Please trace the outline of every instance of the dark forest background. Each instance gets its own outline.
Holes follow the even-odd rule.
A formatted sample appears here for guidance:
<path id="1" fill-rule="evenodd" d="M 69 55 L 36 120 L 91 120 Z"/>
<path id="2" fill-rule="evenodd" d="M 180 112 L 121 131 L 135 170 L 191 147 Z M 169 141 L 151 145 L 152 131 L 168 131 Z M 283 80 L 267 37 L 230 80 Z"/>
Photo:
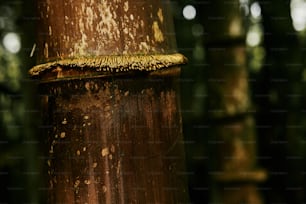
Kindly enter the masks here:
<path id="1" fill-rule="evenodd" d="M 237 0 L 245 34 L 244 42 L 247 50 L 247 71 L 251 102 L 256 123 L 255 130 L 257 137 L 257 165 L 267 170 L 268 178 L 257 186 L 266 203 L 306 203 L 306 146 L 306 66 L 305 61 L 306 53 L 306 2 L 302 0 L 261 0 L 257 1 L 247 0 Z M 0 0 L 0 203 L 40 203 L 44 201 L 40 196 L 42 191 L 40 166 L 43 159 L 40 149 L 39 142 L 41 128 L 39 106 L 39 95 L 36 90 L 37 82 L 29 78 L 27 72 L 35 63 L 35 25 L 37 18 L 35 14 L 35 2 L 31 0 Z M 189 185 L 190 199 L 192 203 L 210 203 L 212 188 L 210 175 L 211 157 L 209 139 L 209 120 L 207 74 L 213 67 L 207 59 L 207 46 L 209 39 L 206 27 L 213 26 L 218 31 L 222 32 L 223 24 L 213 20 L 209 26 L 205 20 L 210 13 L 204 8 L 208 1 L 202 0 L 172 0 L 171 2 L 179 52 L 183 54 L 189 59 L 189 63 L 183 67 L 180 81 L 181 91 L 181 105 L 186 152 L 187 175 L 189 176 Z M 235 1 L 217 0 L 222 4 Z M 224 9 L 224 19 L 230 10 Z"/>

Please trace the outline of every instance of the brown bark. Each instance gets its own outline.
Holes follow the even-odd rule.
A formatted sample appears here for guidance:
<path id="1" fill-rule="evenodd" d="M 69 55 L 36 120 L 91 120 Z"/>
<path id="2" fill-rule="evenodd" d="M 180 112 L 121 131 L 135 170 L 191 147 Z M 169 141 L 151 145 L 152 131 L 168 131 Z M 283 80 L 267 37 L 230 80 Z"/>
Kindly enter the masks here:
<path id="1" fill-rule="evenodd" d="M 244 203 L 257 204 L 262 203 L 261 195 L 259 194 L 258 190 L 255 185 L 246 183 L 242 183 L 244 184 L 238 184 L 222 185 L 224 184 L 219 185 L 216 189 L 217 190 L 219 195 L 222 199 L 221 203 L 231 204 Z"/>
<path id="2" fill-rule="evenodd" d="M 184 155 L 176 79 L 180 71 L 177 65 L 184 63 L 186 58 L 176 52 L 171 19 L 163 14 L 168 14 L 168 2 L 156 1 L 137 2 L 127 1 L 40 1 L 39 2 L 40 21 L 38 43 L 38 65 L 29 72 L 33 75 L 41 79 L 40 90 L 42 94 L 43 116 L 46 125 L 46 169 L 48 189 L 48 203 L 182 203 L 188 200 L 184 171 Z"/>
<path id="3" fill-rule="evenodd" d="M 246 68 L 246 52 L 245 47 L 242 43 L 238 43 L 233 45 L 226 45 L 220 46 L 220 45 L 209 47 L 207 49 L 207 55 L 209 62 L 211 66 L 207 73 L 207 85 L 210 92 L 209 105 L 209 113 L 210 117 L 215 118 L 221 118 L 243 114 L 247 113 L 250 109 L 251 102 L 249 97 L 248 74 Z"/>
<path id="4" fill-rule="evenodd" d="M 243 23 L 244 19 L 239 10 L 239 1 L 211 1 L 201 4 L 204 15 L 203 21 L 206 32 L 206 43 L 208 62 L 210 66 L 207 72 L 208 102 L 208 115 L 211 122 L 211 126 L 210 133 L 212 140 L 211 154 L 213 155 L 212 179 L 215 186 L 212 199 L 217 202 L 230 204 L 233 203 L 246 203 L 259 204 L 263 203 L 261 196 L 256 187 L 257 183 L 266 179 L 266 171 L 257 168 L 256 153 L 256 140 L 255 125 L 252 113 L 252 105 L 249 94 L 248 74 L 246 62 L 247 57 L 246 53 L 245 34 Z"/>
<path id="5" fill-rule="evenodd" d="M 223 42 L 228 42 L 228 39 L 231 39 L 232 42 L 236 39 L 242 39 L 245 34 L 244 21 L 243 17 L 240 11 L 240 5 L 239 1 L 233 0 L 235 1 L 225 1 L 219 0 L 215 1 L 211 0 L 208 1 L 198 0 L 201 11 L 199 14 L 200 18 L 205 25 L 206 30 L 205 31 L 205 41 L 211 43 L 217 43 L 219 44 Z"/>
<path id="6" fill-rule="evenodd" d="M 44 63 L 48 61 L 70 58 L 109 55 L 136 54 L 149 54 L 172 53 L 176 52 L 175 41 L 172 26 L 172 21 L 169 15 L 169 2 L 160 0 L 156 1 L 136 1 L 128 0 L 104 1 L 92 0 L 88 1 L 78 0 L 49 1 L 45 0 L 37 0 L 40 20 L 39 23 L 39 31 L 37 48 L 41 51 L 38 57 L 38 63 Z"/>
<path id="7" fill-rule="evenodd" d="M 81 81 L 76 80 L 52 83 L 41 86 L 48 97 L 42 98 L 49 124 L 47 148 L 49 157 L 47 161 L 49 177 L 49 195 L 50 203 L 67 203 L 71 202 L 84 203 L 175 203 L 184 201 L 186 194 L 183 163 L 184 160 L 180 117 L 178 110 L 177 97 L 173 77 L 155 77 L 136 77 L 132 80 L 127 78 L 107 79 L 85 79 Z"/>
<path id="8" fill-rule="evenodd" d="M 252 117 L 245 117 L 247 118 L 234 121 L 228 122 L 224 124 L 218 124 L 213 126 L 213 130 L 212 134 L 217 135 L 217 139 L 216 158 L 216 163 L 215 168 L 224 172 L 235 174 L 239 174 L 239 172 L 246 173 L 243 171 L 251 170 L 250 167 L 254 167 L 256 163 L 256 151 L 255 147 L 256 141 L 254 129 L 254 122 Z"/>

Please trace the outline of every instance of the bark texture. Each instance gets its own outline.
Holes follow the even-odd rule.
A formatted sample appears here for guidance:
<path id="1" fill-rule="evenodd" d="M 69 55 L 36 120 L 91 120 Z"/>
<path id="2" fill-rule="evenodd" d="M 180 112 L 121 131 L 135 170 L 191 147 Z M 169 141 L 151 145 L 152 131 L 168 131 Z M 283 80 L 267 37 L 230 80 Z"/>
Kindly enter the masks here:
<path id="1" fill-rule="evenodd" d="M 108 79 L 90 79 L 56 82 L 42 86 L 43 92 L 49 96 L 43 98 L 43 103 L 45 116 L 48 120 L 48 138 L 46 152 L 49 156 L 47 161 L 49 178 L 49 203 L 56 203 L 179 203 L 186 199 L 186 191 L 184 175 L 184 159 L 180 115 L 178 109 L 177 96 L 173 77 L 155 77 L 149 78 L 137 77 L 132 80 L 128 78 Z"/>
<path id="2" fill-rule="evenodd" d="M 91 0 L 87 1 L 79 0 L 69 0 L 57 1 L 37 0 L 40 20 L 39 25 L 39 29 L 38 42 L 37 46 L 40 51 L 38 58 L 38 63 L 66 58 L 71 58 L 89 56 L 135 54 L 173 53 L 176 51 L 172 20 L 169 15 L 169 2 L 160 0 L 154 1 L 141 1 L 123 0 L 109 1 Z"/>
<path id="3" fill-rule="evenodd" d="M 188 201 L 184 164 L 184 153 L 177 87 L 176 81 L 180 72 L 178 65 L 185 63 L 186 59 L 181 55 L 176 53 L 175 39 L 167 1 L 119 1 L 101 0 L 81 1 L 38 0 L 40 23 L 38 34 L 38 65 L 30 70 L 30 74 L 41 79 L 40 90 L 42 95 L 43 115 L 46 140 L 46 170 L 48 203 L 183 203 Z"/>

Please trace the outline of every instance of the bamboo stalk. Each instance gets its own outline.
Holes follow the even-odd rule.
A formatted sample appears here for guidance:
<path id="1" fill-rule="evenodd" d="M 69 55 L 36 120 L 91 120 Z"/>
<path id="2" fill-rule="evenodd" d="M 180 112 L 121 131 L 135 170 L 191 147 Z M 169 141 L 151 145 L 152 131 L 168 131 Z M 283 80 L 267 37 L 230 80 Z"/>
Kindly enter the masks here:
<path id="1" fill-rule="evenodd" d="M 172 23 L 170 19 L 167 1 L 149 1 L 143 2 L 124 1 L 67 1 L 46 1 L 40 0 L 38 4 L 40 20 L 38 43 L 38 65 L 29 71 L 33 76 L 40 79 L 40 90 L 42 94 L 43 118 L 48 128 L 45 129 L 46 141 L 46 169 L 48 189 L 48 203 L 182 203 L 188 201 L 184 164 L 184 150 L 182 140 L 181 119 L 178 100 L 177 79 L 180 72 L 179 65 L 185 63 L 186 59 L 176 52 Z"/>
<path id="2" fill-rule="evenodd" d="M 212 201 L 229 204 L 240 203 L 261 204 L 263 201 L 257 187 L 257 183 L 265 180 L 267 176 L 265 171 L 257 167 L 256 154 L 256 134 L 251 101 L 249 91 L 248 73 L 246 63 L 247 56 L 246 51 L 244 21 L 239 9 L 239 1 L 211 1 L 201 4 L 204 13 L 203 22 L 206 32 L 206 47 L 209 66 L 207 73 L 208 103 L 208 116 L 211 124 L 210 129 L 211 146 L 212 162 L 213 160 L 211 172 L 214 187 L 212 194 Z"/>

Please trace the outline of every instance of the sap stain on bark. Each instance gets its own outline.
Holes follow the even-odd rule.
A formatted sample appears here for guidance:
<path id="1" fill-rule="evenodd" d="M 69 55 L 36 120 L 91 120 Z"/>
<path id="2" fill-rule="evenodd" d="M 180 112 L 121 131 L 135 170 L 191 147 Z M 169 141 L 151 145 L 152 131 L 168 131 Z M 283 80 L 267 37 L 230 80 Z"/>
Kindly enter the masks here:
<path id="1" fill-rule="evenodd" d="M 164 41 L 164 36 L 162 32 L 159 27 L 159 25 L 157 21 L 154 21 L 152 26 L 153 34 L 154 32 L 154 37 L 155 41 L 160 43 Z"/>

